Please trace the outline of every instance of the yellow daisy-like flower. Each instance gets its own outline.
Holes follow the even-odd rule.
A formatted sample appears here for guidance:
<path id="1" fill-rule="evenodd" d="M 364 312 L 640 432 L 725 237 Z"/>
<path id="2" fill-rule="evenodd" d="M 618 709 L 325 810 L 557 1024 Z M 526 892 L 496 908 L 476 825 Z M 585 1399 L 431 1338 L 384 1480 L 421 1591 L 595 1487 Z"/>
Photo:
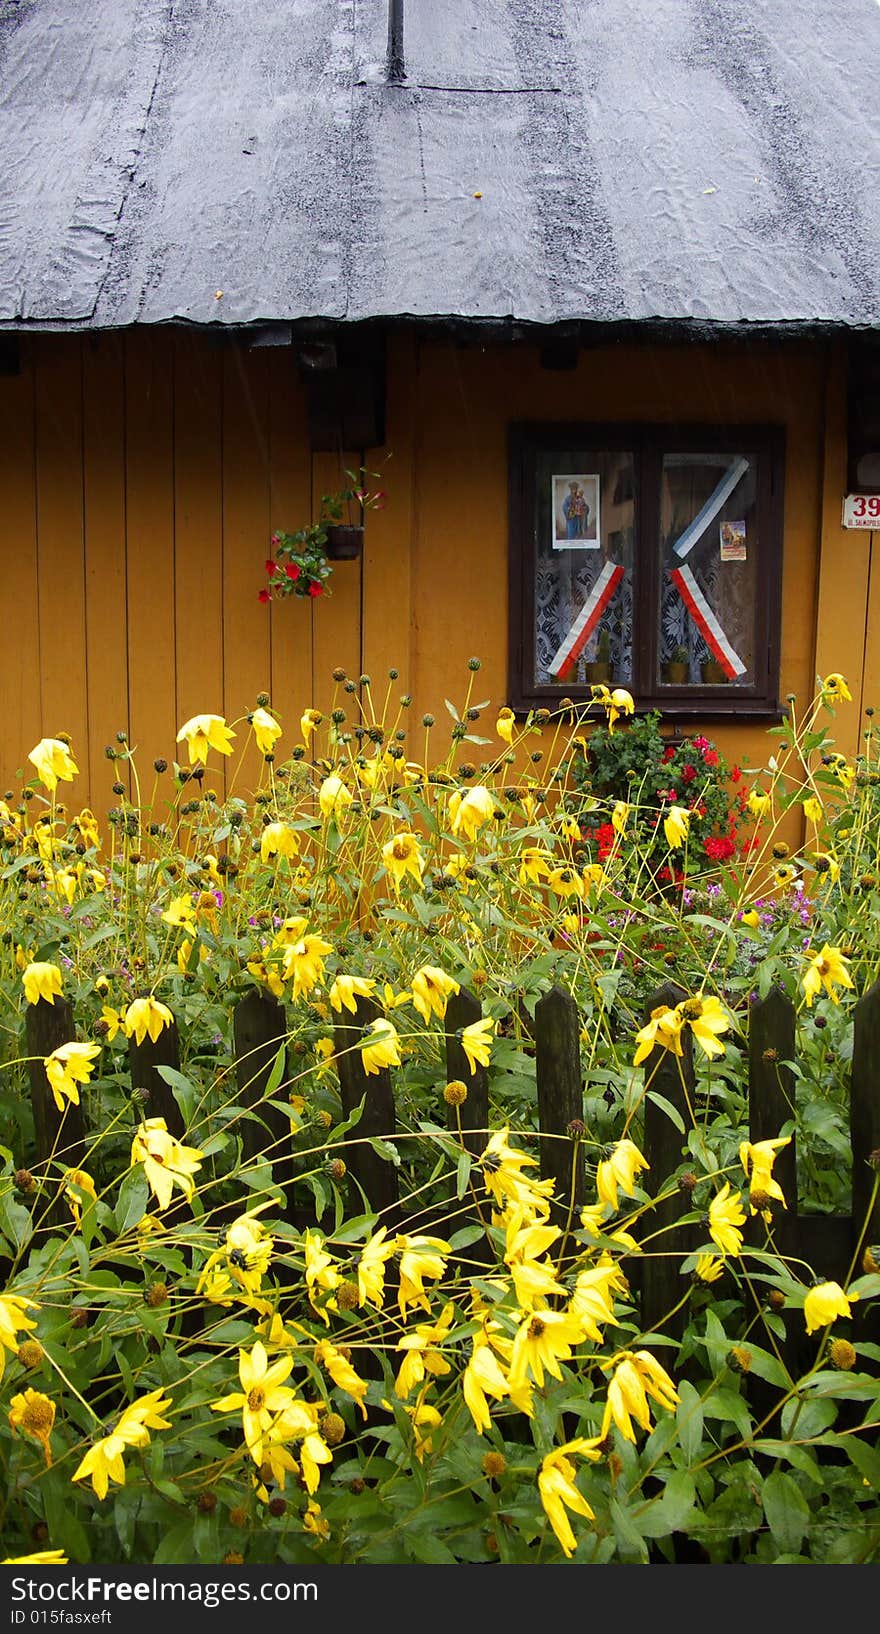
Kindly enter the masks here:
<path id="1" fill-rule="evenodd" d="M 382 858 L 397 893 L 407 872 L 414 878 L 417 884 L 421 882 L 424 868 L 424 860 L 417 836 L 408 830 L 395 835 L 382 846 Z"/>
<path id="2" fill-rule="evenodd" d="M 539 1389 L 543 1387 L 545 1371 L 559 1381 L 563 1377 L 559 1363 L 570 1358 L 581 1337 L 581 1324 L 571 1312 L 546 1309 L 522 1313 L 512 1347 L 509 1374 L 509 1384 L 516 1386 L 524 1384 L 530 1376 Z"/>
<path id="3" fill-rule="evenodd" d="M 348 807 L 352 802 L 353 796 L 340 777 L 334 774 L 326 777 L 321 784 L 318 798 L 321 815 L 327 820 L 332 818 L 338 822 L 343 818 Z"/>
<path id="4" fill-rule="evenodd" d="M 718 1280 L 724 1274 L 724 1259 L 704 1252 L 698 1255 L 694 1268 L 694 1276 L 702 1283 L 709 1285 Z"/>
<path id="5" fill-rule="evenodd" d="M 361 1378 L 345 1355 L 328 1340 L 320 1340 L 315 1344 L 314 1357 L 317 1364 L 326 1371 L 334 1384 L 355 1401 L 364 1419 L 368 1418 L 364 1400 L 368 1389 L 368 1381 Z"/>
<path id="6" fill-rule="evenodd" d="M 647 1161 L 633 1142 L 625 1138 L 615 1143 L 608 1157 L 597 1164 L 597 1194 L 601 1202 L 609 1205 L 615 1212 L 618 1207 L 618 1188 L 631 1198 L 634 1194 L 635 1177 L 638 1172 L 649 1168 Z"/>
<path id="7" fill-rule="evenodd" d="M 839 1002 L 835 990 L 837 986 L 852 989 L 854 985 L 849 972 L 847 959 L 839 948 L 831 947 L 826 943 L 818 954 L 811 949 L 805 950 L 809 963 L 801 984 L 804 991 L 806 1004 L 810 1008 L 815 997 L 820 994 L 823 988 L 835 1003 Z"/>
<path id="8" fill-rule="evenodd" d="M 485 823 L 491 819 L 495 810 L 495 800 L 490 791 L 483 785 L 476 785 L 465 792 L 456 789 L 450 797 L 449 806 L 451 830 L 455 837 L 463 836 L 467 841 L 473 841 Z"/>
<path id="9" fill-rule="evenodd" d="M 759 819 L 764 817 L 769 813 L 771 806 L 771 799 L 770 794 L 755 788 L 749 792 L 747 803 L 748 809 L 752 815 Z"/>
<path id="10" fill-rule="evenodd" d="M 740 1143 L 739 1154 L 746 1177 L 750 1179 L 750 1211 L 754 1216 L 758 1211 L 752 1199 L 778 1200 L 786 1208 L 784 1195 L 781 1188 L 772 1175 L 772 1167 L 777 1152 L 790 1144 L 790 1137 L 780 1137 L 754 1143 L 746 1141 Z"/>
<path id="11" fill-rule="evenodd" d="M 549 1211 L 549 1203 L 553 1190 L 553 1180 L 537 1180 L 521 1171 L 530 1167 L 538 1168 L 538 1160 L 510 1146 L 508 1140 L 509 1126 L 491 1135 L 478 1162 L 485 1187 L 500 1209 L 504 1209 L 510 1204 L 521 1205 L 536 1214 L 546 1215 Z"/>
<path id="12" fill-rule="evenodd" d="M 0 1564 L 5 1565 L 21 1564 L 30 1565 L 46 1565 L 65 1564 L 69 1563 L 69 1558 L 62 1549 L 41 1551 L 21 1557 L 6 1557 Z"/>
<path id="13" fill-rule="evenodd" d="M 805 817 L 809 819 L 814 825 L 820 824 L 824 814 L 824 809 L 821 801 L 816 796 L 811 796 L 803 801 L 803 809 Z"/>
<path id="14" fill-rule="evenodd" d="M 820 689 L 821 701 L 825 704 L 833 703 L 839 701 L 852 701 L 852 695 L 842 674 L 835 672 L 820 680 Z"/>
<path id="15" fill-rule="evenodd" d="M 613 1368 L 602 1424 L 602 1439 L 606 1436 L 612 1423 L 616 1425 L 626 1439 L 634 1443 L 636 1438 L 632 1423 L 633 1418 L 644 1431 L 650 1431 L 652 1427 L 648 1396 L 668 1410 L 672 1410 L 680 1398 L 671 1378 L 649 1352 L 641 1350 L 636 1352 L 622 1351 L 600 1366 L 606 1372 Z"/>
<path id="16" fill-rule="evenodd" d="M 333 951 L 332 944 L 315 934 L 307 934 L 296 941 L 284 946 L 282 958 L 282 973 L 285 981 L 292 981 L 292 1000 L 302 996 L 307 997 L 322 980 L 325 956 Z"/>
<path id="17" fill-rule="evenodd" d="M 0 1380 L 2 1380 L 5 1366 L 5 1349 L 17 1354 L 19 1346 L 18 1333 L 22 1331 L 33 1331 L 37 1323 L 25 1314 L 26 1309 L 39 1310 L 39 1306 L 33 1301 L 23 1296 L 11 1294 L 0 1295 Z"/>
<path id="18" fill-rule="evenodd" d="M 294 1358 L 282 1356 L 270 1365 L 264 1345 L 258 1339 L 249 1353 L 242 1348 L 239 1352 L 239 1375 L 241 1389 L 211 1403 L 211 1410 L 222 1413 L 241 1411 L 244 1437 L 249 1453 L 258 1467 L 263 1461 L 263 1450 L 275 1415 L 295 1402 L 295 1391 L 282 1383 L 293 1370 Z"/>
<path id="19" fill-rule="evenodd" d="M 636 1034 L 637 1048 L 633 1058 L 633 1065 L 637 1066 L 652 1053 L 655 1046 L 664 1048 L 679 1056 L 682 1056 L 681 1034 L 683 1022 L 678 1010 L 662 1005 L 654 1009 L 649 1020 Z"/>
<path id="20" fill-rule="evenodd" d="M 200 714 L 187 721 L 181 728 L 176 737 L 176 743 L 186 742 L 191 766 L 207 763 L 208 752 L 212 749 L 228 757 L 232 752 L 232 744 L 235 734 L 227 725 L 222 715 Z"/>
<path id="21" fill-rule="evenodd" d="M 307 708 L 300 719 L 300 724 L 304 745 L 308 747 L 313 734 L 317 727 L 322 723 L 323 717 L 320 712 L 312 708 Z"/>
<path id="22" fill-rule="evenodd" d="M 382 1226 L 365 1243 L 360 1256 L 357 1269 L 359 1305 L 372 1304 L 378 1308 L 382 1307 L 384 1295 L 385 1267 L 395 1250 L 393 1241 L 387 1243 L 387 1227 Z"/>
<path id="23" fill-rule="evenodd" d="M 811 1334 L 820 1329 L 828 1326 L 838 1317 L 850 1318 L 851 1314 L 851 1302 L 856 1298 L 854 1294 L 847 1295 L 836 1281 L 825 1281 L 810 1289 L 804 1300 L 804 1314 L 807 1334 Z"/>
<path id="24" fill-rule="evenodd" d="M 140 1124 L 133 1139 L 131 1151 L 131 1164 L 143 1163 L 147 1181 L 161 1208 L 168 1208 L 174 1187 L 178 1187 L 188 1201 L 193 1198 L 195 1187 L 193 1176 L 201 1166 L 202 1154 L 199 1149 L 181 1144 L 168 1130 L 164 1118 L 150 1118 Z"/>
<path id="25" fill-rule="evenodd" d="M 75 1105 L 79 1105 L 79 1085 L 89 1082 L 93 1069 L 93 1061 L 100 1053 L 100 1045 L 91 1043 L 68 1042 L 60 1046 L 44 1059 L 43 1064 L 58 1112 L 64 1112 L 66 1101 Z"/>
<path id="26" fill-rule="evenodd" d="M 322 1234 L 307 1229 L 303 1239 L 306 1286 L 309 1300 L 313 1308 L 329 1327 L 328 1310 L 337 1310 L 337 1304 L 334 1295 L 342 1280 L 331 1255 L 326 1251 Z M 329 1294 L 331 1298 L 319 1301 L 318 1294 Z"/>
<path id="27" fill-rule="evenodd" d="M 508 706 L 503 706 L 499 711 L 495 724 L 496 735 L 509 745 L 512 744 L 515 721 L 514 711 Z"/>
<path id="28" fill-rule="evenodd" d="M 611 818 L 612 826 L 618 835 L 622 835 L 626 828 L 630 810 L 630 805 L 627 801 L 618 800 L 612 809 Z"/>
<path id="29" fill-rule="evenodd" d="M 59 967 L 52 963 L 42 962 L 31 962 L 24 968 L 22 979 L 26 999 L 28 1003 L 35 1004 L 41 999 L 50 1004 L 54 1004 L 54 997 L 62 995 L 62 976 Z"/>
<path id="30" fill-rule="evenodd" d="M 78 1230 L 81 1224 L 83 1197 L 88 1199 L 86 1207 L 97 1201 L 97 1194 L 94 1180 L 85 1170 L 73 1168 L 65 1171 L 63 1178 L 64 1194 Z"/>
<path id="31" fill-rule="evenodd" d="M 460 993 L 460 984 L 439 967 L 426 965 L 416 972 L 411 981 L 411 994 L 413 1004 L 426 1023 L 430 1023 L 432 1014 L 441 1019 L 445 1016 L 449 995 Z"/>
<path id="32" fill-rule="evenodd" d="M 195 935 L 196 926 L 192 892 L 185 892 L 173 898 L 161 915 L 162 921 L 174 927 L 184 929 Z"/>
<path id="33" fill-rule="evenodd" d="M 675 1008 L 683 1023 L 689 1025 L 695 1039 L 705 1054 L 711 1057 L 719 1056 L 725 1053 L 724 1045 L 719 1041 L 719 1035 L 729 1030 L 730 1021 L 720 1001 L 714 996 L 697 995 L 682 1002 Z"/>
<path id="34" fill-rule="evenodd" d="M 742 1199 L 739 1193 L 731 1195 L 730 1183 L 726 1181 L 712 1200 L 709 1207 L 709 1233 L 722 1255 L 739 1256 L 742 1243 L 742 1233 L 739 1228 L 744 1225 L 746 1217 L 742 1207 Z"/>
<path id="35" fill-rule="evenodd" d="M 595 1513 L 574 1484 L 576 1469 L 571 1457 L 576 1454 L 594 1461 L 600 1457 L 598 1439 L 575 1438 L 544 1456 L 538 1476 L 538 1487 L 542 1505 L 566 1557 L 575 1551 L 576 1541 L 568 1516 L 568 1510 L 590 1520 L 595 1518 Z"/>
<path id="36" fill-rule="evenodd" d="M 410 1305 L 430 1310 L 430 1304 L 424 1289 L 424 1278 L 439 1280 L 444 1276 L 446 1269 L 446 1257 L 452 1252 L 449 1243 L 441 1239 L 428 1236 L 414 1236 L 400 1235 L 395 1239 L 394 1248 L 400 1255 L 398 1301 L 401 1317 L 405 1318 L 406 1312 Z"/>
<path id="37" fill-rule="evenodd" d="M 173 1024 L 174 1018 L 169 1008 L 151 995 L 134 999 L 126 1010 L 122 1023 L 122 1028 L 127 1037 L 135 1037 L 136 1044 L 140 1045 L 148 1035 L 155 1044 L 163 1030 Z"/>
<path id="38" fill-rule="evenodd" d="M 537 884 L 547 877 L 549 871 L 550 857 L 545 848 L 536 846 L 525 846 L 521 852 L 518 874 L 518 882 L 522 885 L 533 883 Z"/>
<path id="39" fill-rule="evenodd" d="M 55 1418 L 55 1405 L 48 1396 L 29 1387 L 11 1398 L 8 1419 L 13 1432 L 22 1431 L 36 1439 L 42 1447 L 47 1468 L 52 1464 L 50 1437 Z"/>
<path id="40" fill-rule="evenodd" d="M 72 818 L 73 824 L 86 846 L 93 847 L 96 851 L 101 849 L 101 837 L 96 816 L 89 808 L 84 808 Z"/>
<path id="41" fill-rule="evenodd" d="M 399 1036 L 395 1027 L 387 1018 L 381 1016 L 368 1025 L 364 1033 L 368 1040 L 360 1053 L 365 1073 L 369 1075 L 376 1074 L 383 1068 L 401 1065 L 399 1043 Z"/>
<path id="42" fill-rule="evenodd" d="M 52 738 L 44 738 L 28 753 L 28 759 L 35 767 L 40 781 L 51 794 L 56 790 L 59 780 L 72 781 L 78 773 L 79 769 L 72 757 L 68 743 L 60 739 Z"/>
<path id="43" fill-rule="evenodd" d="M 549 888 L 557 895 L 566 900 L 575 894 L 582 901 L 586 894 L 586 887 L 582 874 L 572 866 L 563 865 L 547 871 L 546 882 Z"/>
<path id="44" fill-rule="evenodd" d="M 340 1014 L 344 1008 L 352 1014 L 356 1014 L 356 998 L 370 996 L 376 988 L 375 979 L 341 974 L 336 976 L 329 990 L 329 1001 L 332 1008 Z"/>
<path id="45" fill-rule="evenodd" d="M 677 805 L 672 805 L 669 810 L 664 820 L 664 831 L 667 843 L 670 849 L 676 849 L 681 847 L 689 833 L 690 813 L 687 809 Z"/>
<path id="46" fill-rule="evenodd" d="M 257 707 L 251 717 L 251 722 L 258 749 L 263 755 L 274 753 L 274 745 L 282 734 L 282 728 L 276 719 L 263 707 Z"/>
<path id="47" fill-rule="evenodd" d="M 632 695 L 625 688 L 615 688 L 607 696 L 599 699 L 606 711 L 609 733 L 613 733 L 614 725 L 619 717 L 632 715 L 635 707 Z"/>
<path id="48" fill-rule="evenodd" d="M 297 856 L 300 850 L 300 841 L 298 832 L 288 823 L 277 821 L 267 824 L 263 829 L 260 840 L 260 851 L 261 859 L 264 863 L 277 855 L 290 858 Z"/>
<path id="49" fill-rule="evenodd" d="M 491 1053 L 491 1041 L 495 1033 L 496 1023 L 491 1017 L 484 1017 L 461 1029 L 461 1043 L 468 1061 L 471 1075 L 475 1075 L 477 1064 L 488 1067 Z"/>

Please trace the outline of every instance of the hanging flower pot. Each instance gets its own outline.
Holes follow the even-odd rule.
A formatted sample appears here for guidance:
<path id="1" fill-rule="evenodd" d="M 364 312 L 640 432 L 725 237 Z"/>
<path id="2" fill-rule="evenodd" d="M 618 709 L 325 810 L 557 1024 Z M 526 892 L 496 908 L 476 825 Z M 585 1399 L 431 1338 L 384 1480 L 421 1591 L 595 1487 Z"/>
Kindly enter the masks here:
<path id="1" fill-rule="evenodd" d="M 329 559 L 336 560 L 354 559 L 360 556 L 363 544 L 364 530 L 363 526 L 326 525 L 326 554 Z"/>

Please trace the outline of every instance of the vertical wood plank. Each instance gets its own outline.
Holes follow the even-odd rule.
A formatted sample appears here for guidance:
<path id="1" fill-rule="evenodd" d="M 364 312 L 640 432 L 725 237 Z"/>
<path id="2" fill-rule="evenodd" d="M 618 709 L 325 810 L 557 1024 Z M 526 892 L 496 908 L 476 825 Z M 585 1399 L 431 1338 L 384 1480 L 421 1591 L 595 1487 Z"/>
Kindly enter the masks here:
<path id="1" fill-rule="evenodd" d="M 880 1199 L 874 1193 L 880 1159 L 880 1093 L 878 1089 L 877 1065 L 880 1060 L 880 982 L 876 982 L 854 1007 L 854 1033 L 850 1112 L 850 1130 L 852 1153 L 852 1207 L 854 1238 L 869 1246 L 880 1242 Z"/>
<path id="2" fill-rule="evenodd" d="M 352 1144 L 346 1142 L 335 1150 L 341 1150 L 351 1175 L 363 1192 L 371 1209 L 381 1216 L 381 1223 L 390 1227 L 398 1222 L 398 1176 L 395 1166 L 381 1157 L 369 1144 L 370 1137 L 393 1138 L 397 1126 L 390 1072 L 384 1067 L 376 1073 L 366 1074 L 358 1045 L 367 1026 L 382 1014 L 370 998 L 357 997 L 354 1023 L 337 1022 L 333 1028 L 342 1103 L 346 1117 L 364 1100 L 363 1114 L 352 1132 Z M 364 1204 L 357 1187 L 351 1187 L 351 1207 L 358 1213 L 363 1212 Z"/>
<path id="3" fill-rule="evenodd" d="M 361 589 L 363 558 L 351 561 L 334 562 L 330 585 L 333 595 L 316 600 L 313 610 L 313 647 L 314 693 L 316 708 L 327 709 L 332 692 L 332 670 L 339 665 L 355 680 L 362 670 L 361 624 Z M 312 462 L 312 520 L 318 520 L 322 494 L 336 492 L 348 483 L 344 468 L 356 469 L 362 460 L 358 453 L 344 452 L 337 454 L 314 454 Z M 379 700 L 384 696 L 384 677 L 377 676 L 374 696 Z"/>
<path id="4" fill-rule="evenodd" d="M 291 1129 L 290 1120 L 279 1107 L 271 1105 L 266 1099 L 267 1089 L 279 1050 L 288 1036 L 284 1006 L 270 995 L 253 990 L 238 1001 L 233 1014 L 233 1025 L 236 1079 L 239 1100 L 243 1107 L 257 1114 L 254 1118 L 244 1119 L 240 1126 L 243 1159 L 247 1164 L 265 1153 L 270 1161 L 275 1184 L 291 1189 L 292 1174 Z M 292 1190 L 287 1189 L 287 1217 L 292 1218 Z M 281 1100 L 283 1092 L 280 1086 L 271 1099 Z"/>
<path id="5" fill-rule="evenodd" d="M 158 1071 L 160 1065 L 179 1070 L 179 1036 L 176 1021 L 168 1025 L 164 1026 L 155 1041 L 146 1035 L 139 1044 L 134 1035 L 129 1036 L 128 1049 L 132 1089 L 141 1092 L 142 1104 L 141 1119 L 163 1118 L 169 1132 L 180 1140 L 185 1132 L 185 1122 L 171 1087 Z"/>
<path id="6" fill-rule="evenodd" d="M 540 1170 L 542 1179 L 552 1179 L 554 1186 L 553 1221 L 564 1231 L 570 1219 L 576 1228 L 579 1224 L 578 1211 L 586 1202 L 586 1181 L 583 1145 L 578 1135 L 570 1133 L 571 1126 L 583 1118 L 583 1099 L 579 1047 L 579 1017 L 574 997 L 560 986 L 553 986 L 535 1005 L 534 1028 L 540 1137 Z"/>
<path id="7" fill-rule="evenodd" d="M 126 333 L 126 457 L 128 636 L 130 734 L 142 778 L 157 755 L 170 761 L 183 751 L 176 747 L 177 716 L 175 662 L 175 624 L 172 354 L 169 334 L 131 330 Z"/>
<path id="8" fill-rule="evenodd" d="M 99 811 L 117 802 L 111 791 L 112 782 L 121 780 L 130 791 L 128 762 L 110 763 L 103 750 L 113 744 L 118 730 L 130 731 L 128 684 L 125 458 L 125 389 L 123 340 L 115 334 L 87 336 L 83 344 L 83 432 L 86 648 L 89 725 L 88 803 Z"/>
<path id="9" fill-rule="evenodd" d="M 633 1265 L 640 1282 L 642 1326 L 648 1331 L 663 1323 L 665 1331 L 679 1337 L 685 1323 L 681 1310 L 671 1324 L 665 1320 L 682 1295 L 682 1280 L 679 1273 L 680 1260 L 690 1251 L 694 1227 L 676 1225 L 676 1221 L 689 1205 L 675 1192 L 651 1210 L 651 1255 Z M 692 1033 L 684 1027 L 681 1037 L 682 1057 L 656 1045 L 644 1063 L 646 1083 L 677 1109 L 687 1130 L 693 1098 L 694 1077 Z M 665 1111 L 647 1097 L 645 1101 L 643 1154 L 648 1162 L 655 1193 L 663 1189 L 681 1161 L 682 1136 Z M 665 983 L 656 990 L 645 1006 L 644 1019 L 646 1023 L 655 1008 L 677 1006 L 687 995 L 674 983 Z"/>
<path id="10" fill-rule="evenodd" d="M 174 407 L 175 645 L 178 727 L 198 713 L 222 713 L 223 683 L 223 618 L 222 415 L 222 356 L 218 346 L 191 331 L 177 330 L 174 336 Z M 221 774 L 212 772 L 211 781 L 222 791 Z"/>
<path id="11" fill-rule="evenodd" d="M 74 758 L 83 775 L 74 787 L 76 802 L 84 791 L 89 761 L 86 664 L 83 518 L 82 373 L 82 339 L 78 336 L 52 335 L 50 345 L 40 349 L 36 380 L 36 462 L 41 709 L 44 735 L 55 736 L 65 730 L 71 737 Z"/>
<path id="12" fill-rule="evenodd" d="M 257 592 L 265 580 L 263 565 L 269 547 L 269 503 L 268 368 L 265 349 L 251 349 L 234 341 L 223 350 L 223 609 L 224 715 L 238 735 L 226 767 L 226 790 L 244 796 L 257 788 L 265 770 L 245 717 L 255 707 L 258 693 L 271 691 L 270 630 L 265 608 L 257 601 Z"/>
<path id="13" fill-rule="evenodd" d="M 312 515 L 311 460 L 304 388 L 298 378 L 290 348 L 268 348 L 270 435 L 270 522 L 263 557 L 270 557 L 270 538 L 273 531 L 293 532 L 307 523 Z M 285 730 L 278 744 L 284 758 L 299 740 L 299 719 L 306 708 L 314 705 L 313 650 L 313 608 L 310 601 L 292 595 L 260 610 L 271 626 L 271 697 Z M 262 557 L 256 563 L 256 587 L 261 581 Z"/>
<path id="14" fill-rule="evenodd" d="M 0 765 L 0 798 L 8 788 L 17 794 L 16 771 L 33 772 L 25 757 L 43 735 L 40 700 L 40 646 L 34 424 L 35 368 L 40 349 L 25 340 L 21 345 L 21 374 L 0 377 L 0 492 L 3 498 L 0 526 L 3 566 L 0 575 L 0 625 L 4 633 L 4 711 Z"/>
<path id="15" fill-rule="evenodd" d="M 795 1011 L 792 1002 L 781 989 L 775 988 L 751 1007 L 749 1023 L 749 1130 L 751 1143 L 777 1138 L 782 1125 L 795 1116 L 795 1081 L 790 1065 L 795 1053 Z M 793 1134 L 789 1144 L 777 1153 L 773 1173 L 785 1196 L 787 1209 L 772 1204 L 774 1237 L 780 1252 L 787 1256 L 796 1252 L 798 1213 L 796 1142 Z M 751 1234 L 753 1241 L 763 1243 L 763 1228 Z"/>
<path id="16" fill-rule="evenodd" d="M 34 1171 L 44 1190 L 37 1198 L 35 1210 L 35 1226 L 48 1229 L 63 1228 L 69 1221 L 69 1211 L 57 1191 L 59 1177 L 55 1165 L 59 1163 L 69 1168 L 82 1168 L 85 1162 L 85 1146 L 82 1108 L 70 1102 L 59 1112 L 43 1065 L 44 1059 L 59 1047 L 75 1038 L 73 1010 L 69 1001 L 56 997 L 51 1004 L 43 999 L 27 1005 L 25 1019 L 26 1048 L 34 1118 L 36 1158 Z M 42 1200 L 45 1196 L 54 1199 L 46 1205 Z"/>
<path id="17" fill-rule="evenodd" d="M 841 707 L 830 726 L 837 748 L 850 756 L 858 753 L 863 706 L 878 701 L 864 695 L 863 658 L 868 601 L 870 534 L 841 527 L 841 500 L 846 491 L 846 343 L 837 342 L 831 352 L 826 393 L 823 449 L 820 551 L 815 656 L 815 673 L 822 675 L 842 670 L 849 684 L 854 704 Z"/>
<path id="18" fill-rule="evenodd" d="M 365 465 L 381 472 L 377 485 L 386 491 L 385 507 L 366 514 L 363 571 L 363 668 L 377 679 L 383 679 L 392 666 L 401 672 L 392 696 L 412 692 L 411 646 L 413 622 L 412 597 L 412 553 L 416 518 L 417 344 L 414 333 L 408 330 L 389 338 L 387 363 L 386 448 L 366 451 Z"/>
<path id="19" fill-rule="evenodd" d="M 463 1028 L 481 1020 L 482 1007 L 478 997 L 465 987 L 459 993 L 450 996 L 445 1014 L 445 1048 L 447 1080 L 463 1082 L 467 1090 L 467 1100 L 459 1107 L 448 1106 L 446 1110 L 448 1128 L 456 1133 L 460 1122 L 465 1146 L 472 1156 L 479 1157 L 487 1144 L 489 1114 L 488 1071 L 477 1062 L 472 1073 L 460 1036 Z"/>

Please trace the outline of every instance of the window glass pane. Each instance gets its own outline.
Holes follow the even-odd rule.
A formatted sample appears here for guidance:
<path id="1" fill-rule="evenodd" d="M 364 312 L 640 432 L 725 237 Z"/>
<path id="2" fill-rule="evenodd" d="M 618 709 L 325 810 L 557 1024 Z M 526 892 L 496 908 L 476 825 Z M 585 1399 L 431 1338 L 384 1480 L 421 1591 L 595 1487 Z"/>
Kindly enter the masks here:
<path id="1" fill-rule="evenodd" d="M 666 454 L 663 459 L 660 516 L 661 570 L 658 653 L 660 685 L 753 685 L 755 680 L 755 627 L 757 558 L 761 543 L 757 527 L 757 456 L 753 454 L 709 453 Z"/>
<path id="2" fill-rule="evenodd" d="M 585 453 L 571 450 L 538 455 L 536 470 L 537 485 L 534 682 L 569 688 L 602 680 L 613 685 L 630 685 L 632 674 L 633 547 L 634 539 L 634 458 L 630 452 Z"/>

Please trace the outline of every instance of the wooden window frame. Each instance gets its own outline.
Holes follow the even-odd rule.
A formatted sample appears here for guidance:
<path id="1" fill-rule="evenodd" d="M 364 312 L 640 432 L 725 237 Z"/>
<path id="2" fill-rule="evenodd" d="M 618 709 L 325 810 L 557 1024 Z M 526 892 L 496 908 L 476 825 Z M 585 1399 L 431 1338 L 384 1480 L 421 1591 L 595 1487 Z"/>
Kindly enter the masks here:
<path id="1" fill-rule="evenodd" d="M 591 452 L 631 452 L 634 460 L 636 589 L 634 615 L 632 696 L 640 713 L 656 710 L 670 720 L 780 719 L 784 712 L 778 698 L 781 630 L 785 433 L 782 427 L 765 424 L 621 423 L 567 422 L 523 422 L 511 425 L 509 437 L 509 504 L 510 546 L 508 699 L 517 714 L 558 703 L 564 696 L 580 702 L 591 697 L 588 684 L 530 684 L 534 666 L 537 498 L 536 467 L 538 455 L 577 448 L 588 459 Z M 660 580 L 659 511 L 663 455 L 671 453 L 754 452 L 758 457 L 757 509 L 760 553 L 755 607 L 755 679 L 751 685 L 656 685 L 658 605 Z"/>

